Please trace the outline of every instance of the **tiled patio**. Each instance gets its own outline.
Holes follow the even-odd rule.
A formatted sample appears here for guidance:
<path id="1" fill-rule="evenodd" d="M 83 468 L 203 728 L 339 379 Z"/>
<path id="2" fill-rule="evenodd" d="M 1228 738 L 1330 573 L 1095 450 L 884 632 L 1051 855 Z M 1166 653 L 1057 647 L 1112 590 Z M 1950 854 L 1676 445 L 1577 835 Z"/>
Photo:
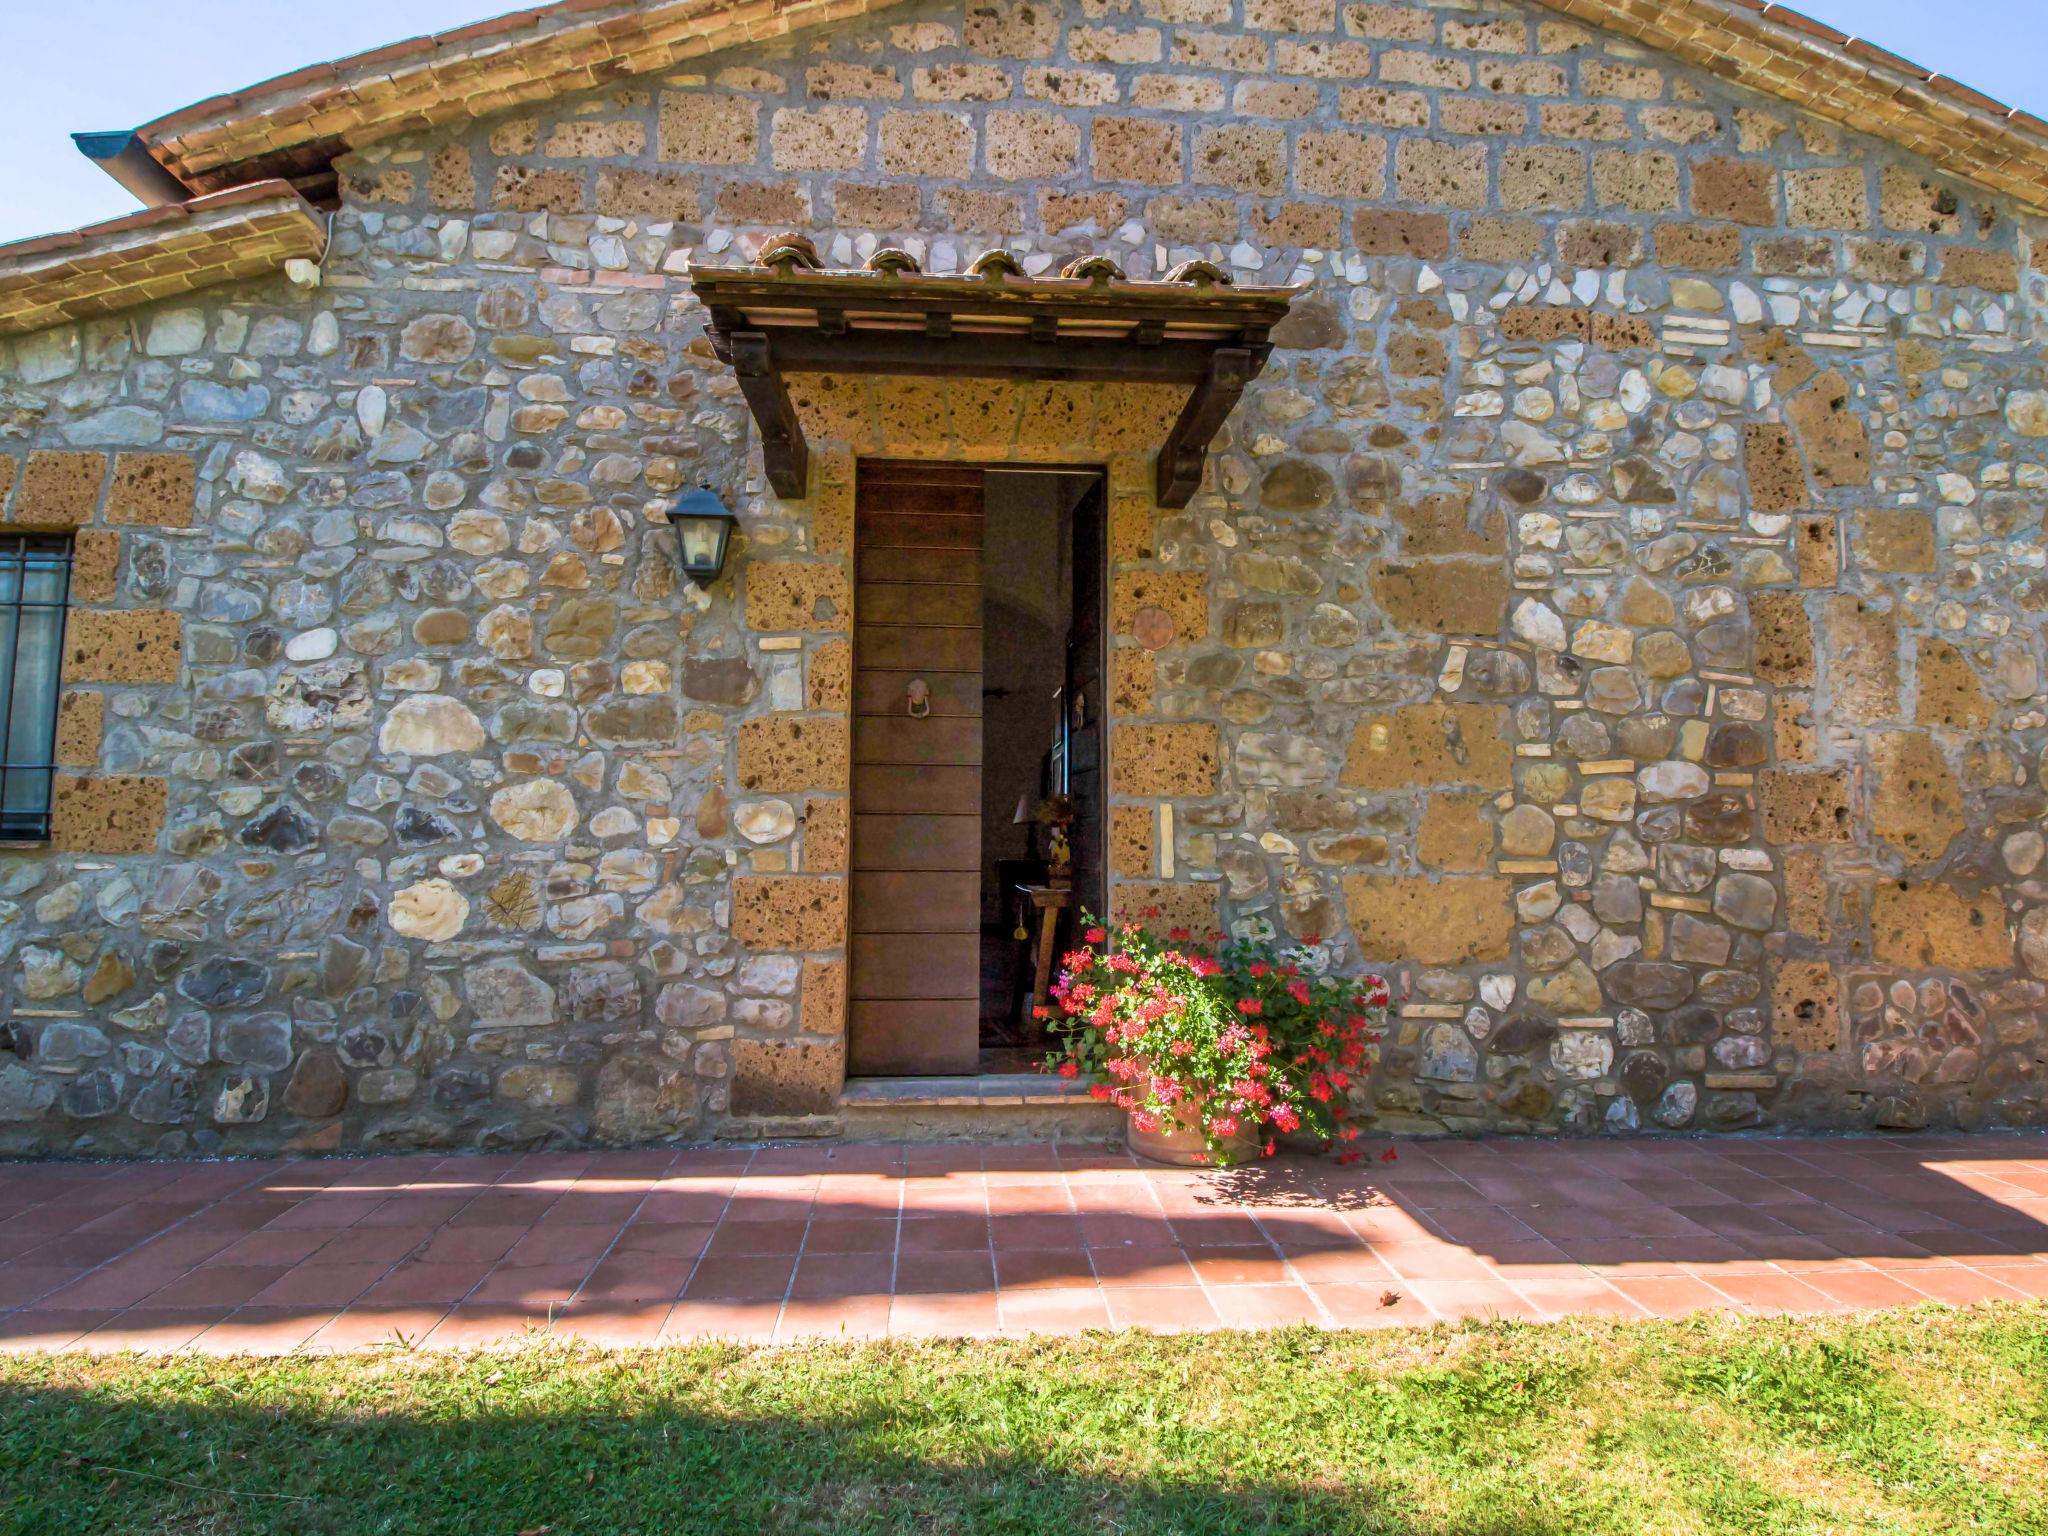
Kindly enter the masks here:
<path id="1" fill-rule="evenodd" d="M 1295 1322 L 1367 1327 L 1473 1316 L 1672 1315 L 1700 1309 L 1820 1312 L 1917 1303 L 2048 1297 L 2048 1139 L 2034 1134 L 1904 1139 L 1401 1143 L 1396 1159 L 1351 1166 L 1295 1159 L 1227 1175 L 1148 1168 L 1096 1147 L 876 1145 L 219 1164 L 0 1165 L 0 1347 L 283 1352 L 405 1341 L 472 1346 L 543 1328 L 608 1344 L 646 1344 L 715 1335 L 745 1340 L 1262 1326 Z"/>

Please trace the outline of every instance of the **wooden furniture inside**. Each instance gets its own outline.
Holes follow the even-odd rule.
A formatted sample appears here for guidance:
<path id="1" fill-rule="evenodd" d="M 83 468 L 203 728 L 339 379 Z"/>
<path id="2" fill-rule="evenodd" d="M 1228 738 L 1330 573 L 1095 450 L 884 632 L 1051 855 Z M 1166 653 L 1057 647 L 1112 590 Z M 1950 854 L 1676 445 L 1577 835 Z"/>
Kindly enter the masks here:
<path id="1" fill-rule="evenodd" d="M 958 466 L 897 466 L 863 461 L 857 476 L 849 1009 L 849 1072 L 855 1075 L 948 1075 L 976 1071 L 980 1020 L 983 483 L 980 470 Z"/>
<path id="2" fill-rule="evenodd" d="M 1016 889 L 1031 904 L 1036 930 L 1032 937 L 1034 962 L 1031 1006 L 1034 1010 L 1047 1004 L 1061 914 L 1073 905 L 1074 892 L 1071 886 L 1025 885 Z"/>

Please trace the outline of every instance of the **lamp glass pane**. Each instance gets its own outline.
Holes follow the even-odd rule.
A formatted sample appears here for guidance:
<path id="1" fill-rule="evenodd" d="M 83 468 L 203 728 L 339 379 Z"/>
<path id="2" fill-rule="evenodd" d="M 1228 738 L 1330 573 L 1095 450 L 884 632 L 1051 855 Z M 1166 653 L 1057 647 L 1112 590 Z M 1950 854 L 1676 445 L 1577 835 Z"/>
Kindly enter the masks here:
<path id="1" fill-rule="evenodd" d="M 684 564 L 690 570 L 715 569 L 725 526 L 722 519 L 687 517 L 678 520 Z"/>

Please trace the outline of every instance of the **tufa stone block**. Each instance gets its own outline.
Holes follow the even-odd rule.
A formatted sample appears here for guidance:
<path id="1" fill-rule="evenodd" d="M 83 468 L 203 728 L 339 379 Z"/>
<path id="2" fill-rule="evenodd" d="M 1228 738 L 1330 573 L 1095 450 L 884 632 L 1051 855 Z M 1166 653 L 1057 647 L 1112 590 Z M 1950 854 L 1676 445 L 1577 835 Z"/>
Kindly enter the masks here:
<path id="1" fill-rule="evenodd" d="M 1848 593 L 1832 595 L 1824 603 L 1823 618 L 1826 646 L 1825 675 L 1832 698 L 1834 718 L 1844 724 L 1884 724 L 1898 719 L 1900 705 L 1900 670 L 1896 621 L 1891 611 Z"/>
<path id="2" fill-rule="evenodd" d="M 844 569 L 836 563 L 755 560 L 746 565 L 746 623 L 755 632 L 842 631 L 848 629 L 851 613 L 849 586 Z"/>
<path id="3" fill-rule="evenodd" d="M 64 676 L 71 681 L 126 683 L 174 683 L 178 679 L 182 653 L 182 617 L 171 612 L 77 610 L 70 614 L 66 633 Z"/>
<path id="4" fill-rule="evenodd" d="M 1377 562 L 1371 569 L 1372 592 L 1396 629 L 1412 634 L 1430 633 L 1496 636 L 1503 626 L 1510 594 L 1507 572 L 1502 562 L 1474 559 L 1447 559 L 1415 562 Z"/>
<path id="5" fill-rule="evenodd" d="M 107 458 L 104 453 L 39 450 L 30 453 L 8 513 L 8 523 L 21 526 L 56 529 L 77 527 L 93 520 L 107 471 Z"/>
<path id="6" fill-rule="evenodd" d="M 1851 548 L 1858 562 L 1872 571 L 1899 574 L 1929 574 L 1936 569 L 1936 548 L 1933 518 L 1927 513 L 1904 509 L 1867 509 L 1854 514 L 1851 525 Z"/>
<path id="7" fill-rule="evenodd" d="M 844 872 L 847 867 L 849 843 L 849 800 L 842 798 L 823 799 L 814 797 L 807 802 L 803 815 L 803 868 L 812 873 Z"/>
<path id="8" fill-rule="evenodd" d="M 191 526 L 194 513 L 197 465 L 193 456 L 179 453 L 123 452 L 116 457 L 104 515 L 107 523 L 182 528 Z"/>
<path id="9" fill-rule="evenodd" d="M 849 730 L 845 719 L 768 716 L 742 721 L 738 736 L 738 784 L 749 792 L 776 793 L 811 789 L 844 790 L 847 782 L 849 754 Z"/>
<path id="10" fill-rule="evenodd" d="M 1849 776 L 1844 770 L 1794 770 L 1779 768 L 1759 772 L 1756 786 L 1765 840 L 1772 845 L 1849 842 L 1852 832 Z"/>
<path id="11" fill-rule="evenodd" d="M 1701 218 L 1722 219 L 1748 226 L 1769 226 L 1778 223 L 1776 172 L 1773 163 L 1712 156 L 1695 162 L 1692 168 L 1692 211 Z"/>
<path id="12" fill-rule="evenodd" d="M 1170 798 L 1207 795 L 1216 791 L 1220 766 L 1220 744 L 1217 726 L 1204 721 L 1167 724 L 1120 724 L 1114 727 L 1112 742 L 1113 791 L 1121 796 Z"/>
<path id="13" fill-rule="evenodd" d="M 818 951 L 843 948 L 846 937 L 846 881 L 840 878 L 793 875 L 747 875 L 734 878 L 732 900 L 732 933 L 736 941 L 755 950 Z"/>
<path id="14" fill-rule="evenodd" d="M 989 173 L 1007 181 L 1035 181 L 1058 178 L 1076 169 L 1079 161 L 1080 137 L 1078 123 L 1046 111 L 993 110 L 988 113 L 985 125 L 984 160 Z"/>
<path id="15" fill-rule="evenodd" d="M 53 784 L 51 847 L 58 852 L 106 854 L 146 853 L 155 851 L 165 818 L 168 783 L 165 779 L 134 776 L 93 777 L 58 775 Z"/>
<path id="16" fill-rule="evenodd" d="M 1374 789 L 1444 784 L 1467 784 L 1495 790 L 1509 786 L 1514 756 L 1507 739 L 1508 712 L 1504 706 L 1430 703 L 1412 705 L 1360 718 L 1354 728 L 1339 782 L 1347 786 Z"/>
<path id="17" fill-rule="evenodd" d="M 1821 486 L 1835 488 L 1869 485 L 1871 477 L 1871 452 L 1866 428 L 1852 405 L 1852 388 L 1841 373 L 1828 369 L 1787 403 L 1786 412 L 1799 434 L 1815 479 Z"/>
<path id="18" fill-rule="evenodd" d="M 1777 960 L 1772 983 L 1773 1040 L 1806 1056 L 1836 1050 L 1842 1042 L 1839 988 L 1832 968 L 1825 960 Z"/>
<path id="19" fill-rule="evenodd" d="M 1111 628 L 1116 635 L 1137 635 L 1149 650 L 1158 650 L 1168 643 L 1201 641 L 1208 633 L 1208 577 L 1202 572 L 1126 571 L 1115 576 L 1111 604 Z M 1157 620 L 1145 620 L 1141 628 L 1141 617 L 1147 609 L 1163 614 L 1172 632 L 1163 636 L 1156 631 Z"/>
<path id="20" fill-rule="evenodd" d="M 1431 795 L 1423 811 L 1416 847 L 1417 861 L 1428 868 L 1457 873 L 1483 872 L 1490 867 L 1494 846 L 1494 830 L 1486 812 L 1492 796 L 1486 794 L 1437 791 Z"/>
<path id="21" fill-rule="evenodd" d="M 833 640 L 814 646 L 809 659 L 806 707 L 814 711 L 847 711 L 850 707 L 852 676 L 852 649 L 849 641 Z"/>
<path id="22" fill-rule="evenodd" d="M 664 161 L 706 165 L 749 165 L 759 157 L 759 106 L 741 95 L 664 92 L 660 99 L 658 130 L 658 158 Z"/>
<path id="23" fill-rule="evenodd" d="M 1799 517 L 1796 522 L 1795 550 L 1800 586 L 1809 589 L 1822 589 L 1835 587 L 1839 577 L 1840 555 L 1836 520 L 1830 516 Z"/>
<path id="24" fill-rule="evenodd" d="M 598 174 L 595 210 L 604 217 L 643 218 L 664 221 L 693 222 L 702 216 L 701 188 L 698 176 L 689 173 L 647 171 L 624 167 L 607 167 Z"/>
<path id="25" fill-rule="evenodd" d="M 1752 422 L 1744 426 L 1746 464 L 1752 502 L 1757 511 L 1780 512 L 1803 508 L 1809 504 L 1808 486 L 1791 429 L 1782 423 Z"/>
<path id="26" fill-rule="evenodd" d="M 1916 678 L 1916 723 L 1962 730 L 1980 729 L 1993 723 L 1998 709 L 1985 691 L 1973 665 L 1961 650 L 1947 640 L 1924 636 L 1917 639 Z"/>
<path id="27" fill-rule="evenodd" d="M 56 732 L 54 761 L 60 766 L 90 768 L 97 764 L 104 726 L 105 696 L 97 691 L 72 689 L 65 692 L 60 700 Z"/>
<path id="28" fill-rule="evenodd" d="M 733 1077 L 731 1091 L 731 1111 L 737 1115 L 782 1116 L 826 1115 L 835 1112 L 846 1076 L 843 1041 L 779 1040 L 771 1041 L 735 1040 L 732 1044 Z"/>
<path id="29" fill-rule="evenodd" d="M 1872 953 L 1878 963 L 1911 970 L 1938 970 L 1946 972 L 1996 971 L 2011 967 L 2013 956 L 2012 939 L 1998 892 L 1989 890 L 1970 897 L 1950 885 L 1887 882 L 1876 888 L 1871 911 Z"/>
<path id="30" fill-rule="evenodd" d="M 844 961 L 806 958 L 802 970 L 799 1026 L 806 1034 L 824 1036 L 842 1036 L 845 1030 L 846 968 Z"/>
<path id="31" fill-rule="evenodd" d="M 546 212 L 573 214 L 585 211 L 584 173 L 580 170 L 539 168 L 507 164 L 499 166 L 493 183 L 492 207 L 515 212 Z"/>
<path id="32" fill-rule="evenodd" d="M 1814 651 L 1812 629 L 1801 594 L 1794 592 L 1761 592 L 1751 595 L 1750 606 L 1755 636 L 1755 674 L 1764 681 L 1780 685 L 1809 685 L 1814 679 Z"/>
<path id="33" fill-rule="evenodd" d="M 1934 740 L 1924 732 L 1887 731 L 1871 736 L 1869 746 L 1872 778 L 1867 790 L 1871 833 L 1899 850 L 1910 867 L 1937 862 L 1967 826 L 1961 786 Z"/>
<path id="34" fill-rule="evenodd" d="M 1511 881 L 1501 878 L 1352 875 L 1342 881 L 1346 907 L 1360 950 L 1369 961 L 1412 960 L 1425 965 L 1455 965 L 1508 958 L 1514 927 Z"/>
<path id="35" fill-rule="evenodd" d="M 1109 835 L 1111 870 L 1118 877 L 1144 879 L 1156 875 L 1155 833 L 1157 818 L 1150 806 L 1117 805 L 1111 808 Z"/>
<path id="36" fill-rule="evenodd" d="M 1206 940 L 1220 929 L 1217 885 L 1183 882 L 1117 883 L 1111 888 L 1112 920 L 1118 922 L 1136 922 L 1163 937 L 1175 931 L 1184 931 L 1198 941 Z"/>
<path id="37" fill-rule="evenodd" d="M 116 595 L 120 556 L 120 534 L 110 530 L 81 530 L 73 538 L 73 562 L 70 585 L 70 600 L 74 603 L 110 603 Z"/>

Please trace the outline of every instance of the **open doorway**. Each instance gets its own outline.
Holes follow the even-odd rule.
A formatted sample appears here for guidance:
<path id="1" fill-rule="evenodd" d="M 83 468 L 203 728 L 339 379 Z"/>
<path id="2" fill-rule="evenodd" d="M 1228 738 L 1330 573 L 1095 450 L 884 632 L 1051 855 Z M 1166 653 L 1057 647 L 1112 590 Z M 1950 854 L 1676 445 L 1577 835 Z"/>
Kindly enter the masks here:
<path id="1" fill-rule="evenodd" d="M 1053 956 L 1070 938 L 1077 911 L 1104 909 L 1103 646 L 1103 493 L 1099 472 L 862 462 L 857 472 L 852 908 L 850 913 L 849 1070 L 857 1076 L 939 1075 L 1026 1070 L 1043 1055 L 1043 1028 L 1034 1016 Z"/>

